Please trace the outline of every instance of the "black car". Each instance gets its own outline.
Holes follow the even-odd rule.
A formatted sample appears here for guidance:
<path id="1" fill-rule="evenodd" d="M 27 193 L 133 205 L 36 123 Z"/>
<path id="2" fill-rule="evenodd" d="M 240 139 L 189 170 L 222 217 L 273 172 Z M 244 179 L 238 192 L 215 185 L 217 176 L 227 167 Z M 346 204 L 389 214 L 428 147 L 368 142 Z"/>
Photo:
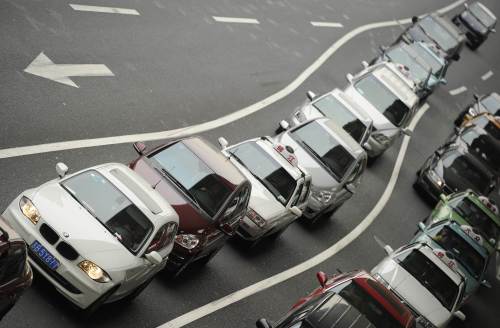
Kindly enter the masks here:
<path id="1" fill-rule="evenodd" d="M 421 168 L 417 172 L 417 179 L 413 185 L 416 190 L 434 203 L 440 200 L 440 194 L 444 194 L 448 195 L 455 192 L 471 189 L 477 193 L 487 196 L 497 203 L 499 198 L 498 177 L 486 166 L 472 154 L 468 153 L 464 147 L 451 143 L 447 143 L 439 149 L 425 161 Z"/>
<path id="2" fill-rule="evenodd" d="M 485 96 L 474 95 L 474 102 L 470 104 L 462 111 L 454 122 L 456 126 L 460 126 L 465 119 L 469 119 L 482 113 L 488 112 L 495 116 L 500 116 L 500 95 L 495 92 L 493 92 Z"/>
<path id="3" fill-rule="evenodd" d="M 438 52 L 445 55 L 446 60 L 459 60 L 461 51 L 465 43 L 466 39 L 462 32 L 448 20 L 436 13 L 426 15 L 420 19 L 416 16 L 412 18 L 413 24 L 404 31 L 397 40 L 396 43 L 402 40 L 407 43 L 410 44 L 416 41 L 423 41 L 429 43 L 433 43 L 442 51 Z"/>
<path id="4" fill-rule="evenodd" d="M 479 126 L 472 125 L 459 129 L 457 128 L 455 132 L 449 138 L 447 142 L 449 144 L 455 144 L 462 148 L 466 151 L 473 155 L 495 174 L 500 176 L 500 141 L 495 138 L 482 128 Z"/>
<path id="5" fill-rule="evenodd" d="M 494 33 L 497 20 L 495 15 L 485 6 L 479 2 L 474 2 L 470 4 L 464 3 L 465 8 L 462 12 L 458 14 L 452 19 L 453 23 L 459 27 L 466 35 L 467 39 L 467 43 L 470 48 L 474 50 L 478 48 L 487 38 L 490 33 Z"/>

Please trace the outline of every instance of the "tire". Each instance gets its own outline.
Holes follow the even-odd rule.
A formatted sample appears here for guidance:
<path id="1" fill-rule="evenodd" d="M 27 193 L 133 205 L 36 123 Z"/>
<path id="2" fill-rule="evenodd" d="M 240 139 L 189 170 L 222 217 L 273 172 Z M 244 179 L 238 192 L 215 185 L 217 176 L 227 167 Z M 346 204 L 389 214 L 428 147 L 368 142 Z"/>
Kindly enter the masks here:
<path id="1" fill-rule="evenodd" d="M 150 284 L 153 279 L 153 276 L 146 281 L 137 287 L 128 295 L 120 300 L 121 302 L 125 302 L 126 303 L 131 302 L 140 295 L 145 288 Z"/>

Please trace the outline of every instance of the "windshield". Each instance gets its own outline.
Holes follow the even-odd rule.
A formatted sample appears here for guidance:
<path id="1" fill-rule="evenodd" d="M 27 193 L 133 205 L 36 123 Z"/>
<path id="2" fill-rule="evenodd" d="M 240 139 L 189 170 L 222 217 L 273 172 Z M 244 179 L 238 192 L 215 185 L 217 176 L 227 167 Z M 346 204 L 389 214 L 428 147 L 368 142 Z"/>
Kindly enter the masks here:
<path id="1" fill-rule="evenodd" d="M 430 67 L 425 67 L 414 57 L 409 53 L 402 48 L 398 47 L 394 48 L 387 53 L 387 57 L 388 56 L 392 62 L 401 64 L 409 68 L 409 72 L 413 80 L 417 82 L 422 82 L 426 80 L 428 76 L 431 69 Z"/>
<path id="2" fill-rule="evenodd" d="M 374 76 L 371 74 L 358 81 L 355 85 L 355 87 L 360 94 L 365 98 L 381 113 L 393 124 L 398 127 L 401 126 L 404 120 L 409 113 L 409 108 L 393 93 L 381 82 Z"/>
<path id="3" fill-rule="evenodd" d="M 437 22 L 436 22 L 432 16 L 426 16 L 418 23 L 421 28 L 435 41 L 436 41 L 443 50 L 448 51 L 456 47 L 457 45 L 457 40 L 442 26 Z"/>
<path id="4" fill-rule="evenodd" d="M 418 43 L 413 43 L 410 47 L 432 68 L 432 72 L 435 74 L 439 72 L 443 67 L 442 63 L 437 59 L 434 55 L 424 48 L 424 46 Z"/>
<path id="5" fill-rule="evenodd" d="M 471 201 L 469 198 L 465 197 L 465 198 L 454 200 L 448 205 L 452 209 L 465 220 L 474 228 L 484 237 L 486 237 L 487 241 L 491 239 L 497 240 L 500 232 L 500 228 L 498 226 L 488 214 L 484 212 L 481 208 Z"/>
<path id="6" fill-rule="evenodd" d="M 469 5 L 469 11 L 486 27 L 490 28 L 494 26 L 496 22 L 496 18 L 491 16 L 491 14 L 484 10 L 484 9 L 479 3 L 475 2 Z"/>
<path id="7" fill-rule="evenodd" d="M 180 141 L 170 146 L 155 154 L 151 157 L 164 171 L 177 184 L 208 214 L 213 217 L 231 194 L 233 190 L 227 186 L 216 173 L 210 168 L 195 154 Z"/>
<path id="8" fill-rule="evenodd" d="M 296 182 L 292 176 L 271 156 L 257 144 L 254 142 L 247 142 L 230 149 L 229 152 L 239 160 L 241 164 L 249 170 L 283 205 L 286 205 L 292 196 L 296 186 Z"/>
<path id="9" fill-rule="evenodd" d="M 119 190 L 108 180 L 98 172 L 94 170 L 89 170 L 72 177 L 62 182 L 61 186 L 66 190 L 85 208 L 117 238 L 121 243 L 133 253 L 137 253 L 153 230 L 153 226 L 150 220 Z"/>
<path id="10" fill-rule="evenodd" d="M 355 159 L 325 128 L 316 121 L 312 121 L 296 129 L 291 132 L 292 137 L 300 143 L 308 152 L 325 166 L 335 177 L 339 181 L 341 181 L 355 161 Z"/>
<path id="11" fill-rule="evenodd" d="M 500 103 L 498 99 L 494 95 L 490 95 L 481 99 L 481 103 L 487 110 L 489 112 L 494 115 L 500 115 Z"/>
<path id="12" fill-rule="evenodd" d="M 469 151 L 491 168 L 498 170 L 500 163 L 500 146 L 499 142 L 488 134 L 483 130 L 477 129 L 472 128 L 463 133 L 461 137 L 464 142 L 469 146 Z"/>
<path id="13" fill-rule="evenodd" d="M 457 284 L 431 260 L 417 249 L 414 249 L 410 252 L 404 253 L 398 259 L 399 264 L 423 286 L 447 309 L 451 311 L 459 295 L 459 288 Z"/>
<path id="14" fill-rule="evenodd" d="M 442 229 L 437 229 L 428 234 L 442 249 L 443 249 L 452 253 L 454 257 L 475 279 L 479 279 L 482 273 L 486 263 L 486 259 L 478 252 L 474 248 L 474 247 L 455 231 L 448 226 L 443 226 Z"/>
<path id="15" fill-rule="evenodd" d="M 362 140 L 367 128 L 357 117 L 336 98 L 330 94 L 311 104 L 325 116 L 331 118 L 336 124 L 340 126 L 348 133 L 358 142 Z"/>
<path id="16" fill-rule="evenodd" d="M 443 158 L 442 162 L 444 170 L 444 178 L 447 185 L 458 190 L 464 190 L 468 188 L 472 188 L 475 191 L 482 194 L 487 194 L 490 192 L 492 180 L 488 174 L 484 172 L 482 168 L 477 166 L 475 162 L 467 156 L 454 152 Z"/>

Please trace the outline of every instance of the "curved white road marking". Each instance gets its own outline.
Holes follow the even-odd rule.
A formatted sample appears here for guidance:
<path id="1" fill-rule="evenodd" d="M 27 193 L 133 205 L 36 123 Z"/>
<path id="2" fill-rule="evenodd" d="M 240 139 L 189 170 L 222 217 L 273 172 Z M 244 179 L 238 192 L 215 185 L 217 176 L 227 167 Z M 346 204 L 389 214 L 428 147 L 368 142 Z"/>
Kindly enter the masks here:
<path id="1" fill-rule="evenodd" d="M 289 84 L 284 88 L 262 100 L 249 106 L 217 119 L 191 126 L 177 129 L 158 132 L 117 136 L 90 139 L 67 141 L 2 149 L 0 151 L 0 159 L 29 155 L 34 154 L 74 149 L 109 145 L 134 142 L 139 140 L 146 141 L 151 141 L 186 136 L 211 130 L 235 121 L 247 116 L 260 110 L 292 93 L 296 89 L 320 67 L 343 45 L 356 36 L 368 30 L 373 29 L 411 23 L 411 18 L 402 20 L 373 23 L 362 26 L 350 31 L 334 43 L 307 68 Z M 464 3 L 466 0 L 458 0 L 443 8 L 436 12 L 443 14 L 451 10 Z"/>
<path id="2" fill-rule="evenodd" d="M 374 221 L 383 209 L 391 196 L 397 181 L 400 171 L 410 140 L 410 136 L 405 136 L 402 143 L 391 177 L 382 195 L 374 207 L 366 217 L 350 232 L 332 246 L 311 258 L 293 267 L 268 278 L 253 284 L 191 311 L 164 324 L 158 328 L 178 328 L 186 325 L 218 310 L 228 306 L 245 298 L 283 282 L 299 274 L 316 266 L 330 258 L 347 246 L 362 234 Z M 420 119 L 429 108 L 428 104 L 424 104 L 410 124 L 409 129 L 413 130 Z"/>

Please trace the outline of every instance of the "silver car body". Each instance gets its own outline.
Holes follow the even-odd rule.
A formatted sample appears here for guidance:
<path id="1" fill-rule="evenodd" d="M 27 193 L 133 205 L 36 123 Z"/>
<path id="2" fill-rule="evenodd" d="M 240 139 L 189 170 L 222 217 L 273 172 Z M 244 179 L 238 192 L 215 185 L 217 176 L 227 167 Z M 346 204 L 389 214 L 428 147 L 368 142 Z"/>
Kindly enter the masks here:
<path id="1" fill-rule="evenodd" d="M 252 189 L 248 207 L 249 211 L 253 211 L 266 223 L 262 223 L 252 218 L 247 214 L 242 221 L 240 227 L 237 232 L 240 237 L 247 240 L 253 241 L 282 230 L 298 218 L 298 216 L 292 212 L 291 208 L 295 206 L 303 212 L 306 207 L 310 189 L 311 177 L 309 173 L 298 164 L 294 154 L 286 152 L 285 145 L 276 144 L 269 136 L 247 140 L 223 149 L 222 152 L 245 176 L 252 183 Z M 285 170 L 288 177 L 294 180 L 295 185 L 291 194 L 287 199 L 278 199 L 266 185 L 262 177 L 260 177 L 258 172 L 253 172 L 256 168 L 250 166 L 247 160 L 238 156 L 237 149 L 242 149 L 241 146 L 247 146 L 256 147 L 263 154 L 257 159 L 260 160 L 259 169 L 265 170 L 266 164 L 262 161 L 268 161 L 267 166 Z"/>
<path id="2" fill-rule="evenodd" d="M 303 212 L 303 216 L 309 219 L 316 217 L 322 213 L 332 211 L 336 209 L 352 196 L 354 190 L 360 183 L 361 175 L 366 165 L 367 154 L 360 145 L 340 127 L 331 120 L 327 118 L 318 118 L 318 119 L 307 121 L 296 127 L 289 129 L 273 138 L 278 143 L 291 146 L 295 151 L 295 153 L 301 165 L 312 176 L 311 193 L 306 210 Z M 336 178 L 326 165 L 307 149 L 294 137 L 293 133 L 309 124 L 317 124 L 317 134 L 334 140 L 343 151 L 353 158 L 353 162 L 346 171 L 344 175 Z M 322 140 L 317 139 L 313 141 L 318 145 L 322 145 Z M 347 190 L 349 187 L 351 191 Z"/>
<path id="3" fill-rule="evenodd" d="M 335 119 L 334 114 L 330 116 L 320 110 L 322 109 L 315 105 L 329 98 L 333 98 L 344 107 L 338 110 L 339 116 L 343 119 L 349 114 L 344 112 L 349 112 L 352 116 L 352 120 L 357 119 L 360 124 L 364 125 L 365 129 L 361 134 L 361 138 L 357 141 L 362 145 L 367 141 L 371 132 L 373 124 L 371 119 L 358 104 L 341 90 L 337 88 L 323 95 L 307 101 L 303 105 L 303 106 L 290 115 L 289 122 L 292 127 L 296 126 L 304 122 L 309 120 L 326 116 L 336 121 L 336 123 L 340 125 L 338 120 Z"/>
<path id="4" fill-rule="evenodd" d="M 388 62 L 381 62 L 366 68 L 351 78 L 349 84 L 344 91 L 349 96 L 357 102 L 364 110 L 372 120 L 374 129 L 370 136 L 366 149 L 369 157 L 377 157 L 390 147 L 401 133 L 400 128 L 404 128 L 408 124 L 418 108 L 419 102 L 418 96 L 415 93 L 415 86 L 413 82 L 403 75 L 395 64 Z M 356 87 L 357 82 L 371 76 L 378 81 L 406 106 L 407 110 L 402 121 L 401 126 L 396 126 L 369 101 L 362 95 Z"/>
<path id="5" fill-rule="evenodd" d="M 36 188 L 25 191 L 12 202 L 3 214 L 8 223 L 16 230 L 29 246 L 38 241 L 60 264 L 55 270 L 40 262 L 34 253 L 30 252 L 29 261 L 62 295 L 81 308 L 86 308 L 109 291 L 116 289 L 106 302 L 111 302 L 125 297 L 151 278 L 165 266 L 167 258 L 173 247 L 174 239 L 164 248 L 158 251 L 162 259 L 160 264 L 153 264 L 145 258 L 148 247 L 159 230 L 170 222 L 174 222 L 177 230 L 178 215 L 170 205 L 144 180 L 123 164 L 109 163 L 83 170 L 59 179 L 49 181 Z M 96 172 L 114 186 L 129 201 L 147 217 L 153 228 L 138 251 L 134 254 L 119 241 L 120 236 L 114 235 L 85 208 L 60 184 L 78 175 L 89 171 Z M 106 282 L 98 282 L 91 279 L 78 265 L 84 260 L 89 260 L 101 267 L 108 275 L 110 280 Z M 27 197 L 37 209 L 40 215 L 39 221 L 35 224 L 24 215 L 20 208 L 21 197 Z M 71 260 L 64 257 L 57 247 L 64 242 L 74 248 L 78 253 L 78 258 Z M 58 235 L 58 240 L 52 244 L 40 230 L 47 225 Z"/>

